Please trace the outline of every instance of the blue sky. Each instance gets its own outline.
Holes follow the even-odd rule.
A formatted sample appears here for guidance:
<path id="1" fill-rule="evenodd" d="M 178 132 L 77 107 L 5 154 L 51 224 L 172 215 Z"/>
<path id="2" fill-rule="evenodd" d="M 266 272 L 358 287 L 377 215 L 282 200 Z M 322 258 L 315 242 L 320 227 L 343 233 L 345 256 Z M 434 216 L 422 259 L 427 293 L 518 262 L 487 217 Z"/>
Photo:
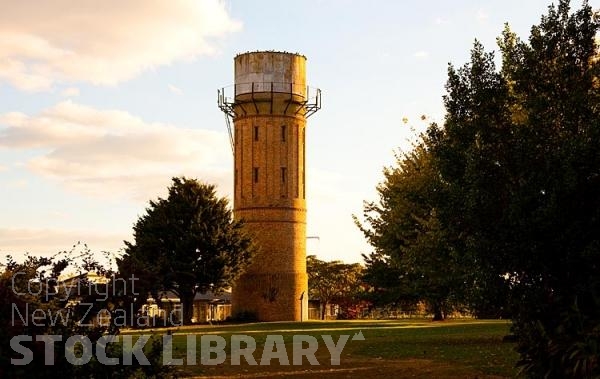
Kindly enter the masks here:
<path id="1" fill-rule="evenodd" d="M 107 250 L 118 253 L 124 239 L 131 240 L 132 225 L 143 212 L 148 200 L 163 195 L 173 175 L 185 175 L 217 184 L 222 195 L 230 196 L 232 185 L 232 161 L 223 115 L 216 106 L 216 90 L 233 82 L 233 57 L 238 53 L 256 50 L 283 50 L 307 55 L 307 82 L 323 90 L 323 109 L 309 119 L 307 138 L 308 235 L 321 237 L 308 243 L 308 252 L 327 260 L 361 261 L 361 254 L 371 250 L 352 221 L 351 214 L 361 214 L 363 200 L 376 200 L 375 185 L 382 180 L 382 167 L 394 163 L 394 152 L 409 148 L 411 139 L 430 121 L 443 121 L 442 99 L 448 62 L 462 66 L 476 37 L 490 50 L 496 48 L 495 40 L 506 21 L 524 39 L 532 24 L 536 24 L 551 2 L 543 0 L 463 1 L 353 1 L 347 0 L 279 1 L 205 0 L 157 1 L 86 1 L 47 0 L 42 3 L 0 0 L 0 237 L 0 254 L 20 255 L 27 251 L 46 255 L 69 248 L 77 241 L 86 242 L 93 251 Z"/>

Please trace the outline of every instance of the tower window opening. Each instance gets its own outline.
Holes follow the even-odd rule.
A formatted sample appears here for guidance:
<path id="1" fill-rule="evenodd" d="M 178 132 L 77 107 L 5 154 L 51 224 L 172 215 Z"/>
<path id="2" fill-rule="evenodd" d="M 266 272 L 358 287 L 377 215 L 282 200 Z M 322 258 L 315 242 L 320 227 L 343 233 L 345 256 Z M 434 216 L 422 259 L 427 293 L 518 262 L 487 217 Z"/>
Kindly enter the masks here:
<path id="1" fill-rule="evenodd" d="M 281 128 L 281 141 L 284 142 L 286 141 L 286 137 L 287 131 L 286 125 L 282 125 Z"/>
<path id="2" fill-rule="evenodd" d="M 287 168 L 285 167 L 281 167 L 281 182 L 282 184 L 286 183 L 287 179 Z"/>
<path id="3" fill-rule="evenodd" d="M 258 167 L 254 167 L 253 170 L 253 177 L 254 183 L 258 183 L 259 179 L 259 169 Z"/>
<path id="4" fill-rule="evenodd" d="M 258 126 L 254 126 L 254 141 L 258 141 L 259 139 L 259 130 Z"/>

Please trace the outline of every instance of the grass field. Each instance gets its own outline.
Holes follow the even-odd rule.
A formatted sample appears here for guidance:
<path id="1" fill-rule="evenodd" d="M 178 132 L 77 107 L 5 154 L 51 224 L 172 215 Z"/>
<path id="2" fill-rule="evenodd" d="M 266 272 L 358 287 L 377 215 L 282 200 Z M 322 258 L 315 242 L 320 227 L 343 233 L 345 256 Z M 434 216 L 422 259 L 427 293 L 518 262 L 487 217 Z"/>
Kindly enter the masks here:
<path id="1" fill-rule="evenodd" d="M 410 319 L 406 320 L 333 321 L 294 323 L 262 323 L 235 325 L 190 327 L 171 329 L 173 336 L 173 358 L 186 358 L 187 334 L 196 336 L 197 365 L 176 366 L 176 372 L 183 376 L 260 378 L 273 377 L 351 378 L 355 377 L 384 378 L 491 378 L 514 377 L 517 372 L 514 366 L 517 359 L 513 344 L 502 342 L 502 338 L 509 332 L 508 321 L 490 320 L 456 320 L 437 322 Z M 200 343 L 202 335 L 217 335 L 225 338 L 227 357 L 224 363 L 217 365 L 202 365 L 200 359 Z M 259 365 L 249 365 L 243 356 L 240 365 L 231 365 L 231 335 L 245 335 L 253 337 L 256 342 L 256 350 L 251 354 Z M 293 347 L 300 348 L 299 344 L 294 345 L 293 335 L 310 335 L 317 339 L 319 345 L 314 356 L 320 365 L 311 365 L 307 358 L 303 357 L 302 365 L 293 365 Z M 260 365 L 267 335 L 282 335 L 290 365 L 282 365 L 278 358 L 272 359 L 269 365 Z M 349 335 L 340 357 L 340 365 L 332 365 L 330 352 L 321 335 L 331 335 L 333 343 L 338 343 L 340 336 Z M 351 340 L 357 332 L 361 332 L 365 340 Z M 151 331 L 161 336 L 166 331 Z M 149 330 L 134 333 L 150 334 Z M 301 346 L 306 349 L 308 342 Z M 241 348 L 247 347 L 243 342 Z"/>

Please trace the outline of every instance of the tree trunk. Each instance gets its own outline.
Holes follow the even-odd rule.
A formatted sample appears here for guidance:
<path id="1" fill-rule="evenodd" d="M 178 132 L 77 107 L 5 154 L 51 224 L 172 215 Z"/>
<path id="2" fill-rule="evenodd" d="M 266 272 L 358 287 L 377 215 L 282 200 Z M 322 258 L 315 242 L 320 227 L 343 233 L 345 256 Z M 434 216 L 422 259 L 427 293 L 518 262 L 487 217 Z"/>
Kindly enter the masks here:
<path id="1" fill-rule="evenodd" d="M 433 304 L 433 311 L 434 315 L 433 317 L 433 321 L 442 321 L 444 320 L 444 316 L 441 305 L 441 304 L 437 302 Z"/>
<path id="2" fill-rule="evenodd" d="M 327 307 L 327 302 L 323 302 L 321 305 L 321 320 L 325 320 L 326 313 Z"/>
<path id="3" fill-rule="evenodd" d="M 181 294 L 182 313 L 182 317 L 183 317 L 182 321 L 183 325 L 189 325 L 192 323 L 193 313 L 193 302 L 195 295 L 192 291 L 192 293 Z"/>

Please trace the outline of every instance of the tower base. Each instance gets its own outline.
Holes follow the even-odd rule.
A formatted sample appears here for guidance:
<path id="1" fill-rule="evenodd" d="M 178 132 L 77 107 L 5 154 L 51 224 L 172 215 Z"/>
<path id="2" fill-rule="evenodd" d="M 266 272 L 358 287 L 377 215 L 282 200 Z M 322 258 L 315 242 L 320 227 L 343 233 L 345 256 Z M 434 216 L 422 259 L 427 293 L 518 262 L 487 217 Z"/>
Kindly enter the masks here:
<path id="1" fill-rule="evenodd" d="M 245 273 L 239 277 L 232 289 L 232 316 L 237 317 L 244 315 L 248 317 L 255 316 L 258 321 L 306 321 L 308 314 L 308 285 L 306 273 L 273 273 L 263 274 Z"/>

